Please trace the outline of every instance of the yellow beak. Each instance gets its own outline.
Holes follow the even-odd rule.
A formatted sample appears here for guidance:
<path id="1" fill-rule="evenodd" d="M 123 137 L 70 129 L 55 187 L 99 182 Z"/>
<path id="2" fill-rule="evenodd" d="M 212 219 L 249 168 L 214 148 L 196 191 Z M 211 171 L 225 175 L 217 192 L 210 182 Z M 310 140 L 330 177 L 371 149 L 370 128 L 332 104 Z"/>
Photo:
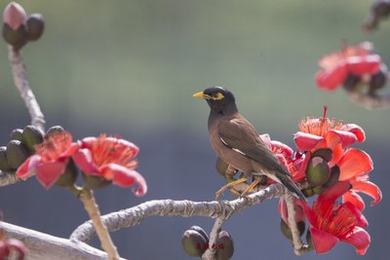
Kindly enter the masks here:
<path id="1" fill-rule="evenodd" d="M 199 91 L 201 92 L 198 92 L 194 94 L 193 95 L 194 98 L 207 99 L 208 95 L 206 95 L 202 92 L 204 91 Z"/>

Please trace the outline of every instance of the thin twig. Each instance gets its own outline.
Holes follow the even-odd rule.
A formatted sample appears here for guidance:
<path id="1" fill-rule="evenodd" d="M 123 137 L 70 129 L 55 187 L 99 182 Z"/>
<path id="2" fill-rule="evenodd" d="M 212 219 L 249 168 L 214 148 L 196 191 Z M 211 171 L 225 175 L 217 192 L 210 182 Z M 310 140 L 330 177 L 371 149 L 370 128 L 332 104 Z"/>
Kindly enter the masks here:
<path id="1" fill-rule="evenodd" d="M 210 233 L 209 245 L 207 250 L 206 250 L 202 256 L 202 260 L 214 260 L 216 259 L 216 255 L 217 241 L 219 233 L 221 230 L 221 228 L 225 220 L 223 217 L 218 217 L 215 222 Z"/>
<path id="2" fill-rule="evenodd" d="M 294 253 L 297 255 L 302 255 L 303 252 L 300 250 L 304 247 L 300 238 L 300 233 L 295 220 L 295 216 L 296 214 L 295 209 L 294 200 L 291 194 L 287 193 L 285 196 L 285 200 L 287 205 L 288 219 L 288 225 L 291 231 L 292 236 L 292 240 L 294 249 Z"/>
<path id="3" fill-rule="evenodd" d="M 45 126 L 44 128 L 45 121 L 44 116 L 36 99 L 34 94 L 31 89 L 28 81 L 24 63 L 23 64 L 23 59 L 19 51 L 14 50 L 13 46 L 8 46 L 9 61 L 11 65 L 14 83 L 20 93 L 20 95 L 24 102 L 27 108 L 30 115 L 31 120 L 31 124 L 35 126 L 44 132 Z"/>
<path id="4" fill-rule="evenodd" d="M 103 221 L 109 231 L 113 231 L 134 226 L 140 224 L 146 217 L 157 216 L 179 216 L 184 217 L 199 216 L 215 218 L 221 217 L 226 220 L 233 214 L 241 210 L 270 199 L 279 197 L 285 194 L 285 190 L 281 184 L 274 184 L 264 189 L 246 196 L 245 198 L 240 198 L 229 201 L 208 201 L 198 202 L 186 200 L 177 201 L 168 199 L 164 200 L 154 200 L 143 203 L 131 208 L 112 213 L 102 216 Z M 95 232 L 91 221 L 88 221 L 76 228 L 70 236 L 71 240 L 86 242 L 90 240 L 94 236 Z"/>
<path id="5" fill-rule="evenodd" d="M 86 188 L 84 188 L 81 192 L 79 197 L 83 204 L 85 209 L 87 212 L 95 228 L 103 249 L 107 252 L 108 258 L 110 260 L 115 260 L 119 259 L 119 255 L 115 246 L 106 227 L 102 221 L 100 212 L 98 207 L 95 201 L 94 196 L 92 191 Z"/>
<path id="6" fill-rule="evenodd" d="M 17 239 L 23 242 L 28 249 L 28 260 L 53 260 L 57 259 L 78 260 L 102 260 L 107 259 L 107 254 L 104 252 L 81 242 L 70 241 L 69 239 L 62 238 L 43 233 L 4 222 L 0 222 L 0 229 L 4 231 L 7 237 Z"/>

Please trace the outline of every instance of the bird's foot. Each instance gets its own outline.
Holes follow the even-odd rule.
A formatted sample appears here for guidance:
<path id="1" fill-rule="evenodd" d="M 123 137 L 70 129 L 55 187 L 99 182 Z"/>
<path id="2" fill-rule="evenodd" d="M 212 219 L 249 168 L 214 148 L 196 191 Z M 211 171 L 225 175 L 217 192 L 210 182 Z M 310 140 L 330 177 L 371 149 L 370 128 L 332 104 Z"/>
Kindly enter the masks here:
<path id="1" fill-rule="evenodd" d="M 215 194 L 215 199 L 218 200 L 219 200 L 222 194 L 227 190 L 237 185 L 247 181 L 247 178 L 245 177 L 233 181 L 229 183 L 228 183 L 219 189 Z"/>
<path id="2" fill-rule="evenodd" d="M 256 178 L 241 194 L 240 196 L 241 198 L 246 196 L 248 193 L 252 192 L 261 181 L 260 179 Z"/>

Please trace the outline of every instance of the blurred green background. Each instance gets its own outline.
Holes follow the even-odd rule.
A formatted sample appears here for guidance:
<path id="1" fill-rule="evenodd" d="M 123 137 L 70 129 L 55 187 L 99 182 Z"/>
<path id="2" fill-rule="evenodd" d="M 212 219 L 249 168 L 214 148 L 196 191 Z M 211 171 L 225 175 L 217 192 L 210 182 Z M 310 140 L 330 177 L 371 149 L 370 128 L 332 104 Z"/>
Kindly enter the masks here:
<path id="1" fill-rule="evenodd" d="M 207 106 L 191 97 L 194 92 L 215 85 L 225 86 L 235 93 L 240 110 L 256 125 L 259 131 L 271 133 L 273 138 L 292 144 L 292 135 L 297 129 L 297 122 L 308 115 L 320 116 L 324 105 L 329 105 L 329 116 L 360 124 L 366 130 L 368 138 L 365 148 L 374 158 L 375 162 L 382 159 L 382 172 L 374 171 L 379 175 L 386 176 L 385 156 L 390 152 L 388 111 L 368 111 L 350 102 L 342 89 L 331 93 L 318 90 L 314 83 L 314 75 L 317 70 L 317 61 L 324 54 L 340 48 L 343 40 L 353 43 L 368 40 L 373 42 L 385 61 L 390 61 L 390 23 L 383 22 L 379 31 L 369 35 L 363 33 L 360 26 L 367 17 L 371 1 L 367 0 L 218 0 L 162 0 L 116 1 L 90 0 L 78 1 L 74 0 L 58 1 L 49 0 L 31 1 L 20 1 L 28 12 L 42 12 L 46 21 L 46 30 L 42 39 L 25 47 L 23 53 L 27 65 L 30 82 L 47 117 L 49 124 L 62 124 L 74 132 L 77 137 L 104 132 L 122 135 L 144 145 L 140 147 L 145 153 L 141 160 L 146 170 L 145 175 L 152 184 L 158 174 L 167 176 L 150 189 L 154 196 L 146 198 L 173 197 L 179 185 L 183 190 L 178 197 L 192 198 L 198 189 L 198 198 L 211 199 L 214 191 L 223 183 L 215 174 L 197 172 L 202 178 L 197 185 L 186 182 L 182 171 L 195 164 L 207 164 L 207 171 L 213 171 L 213 157 L 207 139 Z M 0 109 L 4 111 L 1 140 L 5 144 L 9 130 L 29 122 L 23 103 L 14 88 L 7 61 L 7 49 L 5 44 L 0 44 Z M 278 223 L 268 231 L 275 233 L 274 244 L 283 241 L 284 258 L 294 255 L 288 244 L 278 233 Z M 171 258 L 183 259 L 177 239 L 162 249 Z M 247 259 L 259 250 L 243 244 L 234 259 Z M 174 151 L 158 166 L 151 153 L 152 149 Z M 339 259 L 349 259 L 355 255 L 351 248 L 345 247 L 332 257 Z M 170 168 L 182 151 L 188 151 L 180 171 Z M 390 210 L 383 202 L 378 208 L 366 210 L 385 216 Z M 385 259 L 380 248 L 385 245 L 380 242 L 371 254 L 376 259 Z M 263 248 L 269 247 L 264 234 L 256 236 L 261 242 Z M 144 249 L 136 253 L 142 259 L 152 259 Z M 271 205 L 269 218 L 278 221 L 276 210 Z M 270 252 L 267 259 L 282 259 L 279 252 Z M 208 174 L 212 176 L 207 191 L 201 190 L 202 183 L 208 182 Z M 10 215 L 17 219 L 19 215 L 10 208 Z M 193 184 L 194 194 L 184 192 Z M 10 1 L 0 0 L 2 9 Z M 112 210 L 126 206 L 115 204 Z M 172 239 L 179 237 L 181 233 L 172 235 Z M 7 216 L 7 207 L 1 206 Z M 237 241 L 246 239 L 237 235 Z M 162 181 L 167 189 L 160 188 Z M 54 226 L 49 231 L 56 234 Z M 43 226 L 31 225 L 42 230 Z M 26 223 L 20 216 L 20 224 Z M 178 230 L 184 230 L 185 226 L 179 226 Z M 263 211 L 259 210 L 256 217 L 261 215 Z M 143 229 L 135 230 L 141 234 Z"/>

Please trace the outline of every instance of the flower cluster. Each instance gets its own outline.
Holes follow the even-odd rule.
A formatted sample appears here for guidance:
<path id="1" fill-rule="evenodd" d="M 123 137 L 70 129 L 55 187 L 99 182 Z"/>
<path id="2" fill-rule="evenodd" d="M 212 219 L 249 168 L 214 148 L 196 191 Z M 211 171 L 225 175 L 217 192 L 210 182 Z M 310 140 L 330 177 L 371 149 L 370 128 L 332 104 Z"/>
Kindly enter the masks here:
<path id="1" fill-rule="evenodd" d="M 137 146 L 125 140 L 104 135 L 97 137 L 88 137 L 78 141 L 74 142 L 71 134 L 58 127 L 49 129 L 42 143 L 35 145 L 35 153 L 26 160 L 19 167 L 16 172 L 16 176 L 24 180 L 34 175 L 43 186 L 48 189 L 55 184 L 66 186 L 73 185 L 76 179 L 78 171 L 77 166 L 82 172 L 86 180 L 86 184 L 91 188 L 95 188 L 102 184 L 113 183 L 119 186 L 124 187 L 135 186 L 133 191 L 136 196 L 143 196 L 147 190 L 147 186 L 143 177 L 135 169 L 138 163 L 135 159 L 138 154 L 139 150 Z"/>
<path id="2" fill-rule="evenodd" d="M 364 42 L 354 46 L 347 46 L 341 50 L 324 56 L 320 60 L 318 64 L 320 68 L 315 77 L 316 83 L 319 88 L 327 90 L 334 90 L 343 85 L 348 91 L 359 90 L 359 85 L 368 86 L 368 94 L 375 95 L 376 91 L 384 87 L 387 80 L 387 68 L 378 54 L 374 51 L 372 43 L 368 42 Z"/>
<path id="3" fill-rule="evenodd" d="M 296 222 L 300 228 L 306 219 L 309 225 L 306 236 L 317 253 L 325 253 L 329 251 L 340 241 L 348 243 L 354 246 L 358 254 L 365 254 L 370 242 L 370 237 L 365 228 L 368 224 L 362 213 L 365 208 L 365 204 L 359 193 L 366 194 L 373 199 L 371 205 L 376 205 L 381 201 L 382 197 L 381 191 L 377 185 L 369 181 L 369 174 L 373 169 L 373 163 L 369 155 L 363 151 L 349 146 L 357 142 L 364 142 L 365 134 L 362 128 L 355 124 L 345 124 L 339 121 L 327 118 L 325 108 L 323 118 L 307 118 L 299 124 L 299 131 L 295 134 L 294 138 L 298 151 L 294 152 L 291 148 L 276 141 L 270 141 L 271 149 L 289 171 L 295 181 L 304 185 L 303 193 L 308 197 L 318 195 L 311 207 L 306 203 L 296 199 Z M 281 200 L 279 204 L 279 211 L 283 220 L 282 227 L 287 225 L 287 211 L 285 203 Z"/>

